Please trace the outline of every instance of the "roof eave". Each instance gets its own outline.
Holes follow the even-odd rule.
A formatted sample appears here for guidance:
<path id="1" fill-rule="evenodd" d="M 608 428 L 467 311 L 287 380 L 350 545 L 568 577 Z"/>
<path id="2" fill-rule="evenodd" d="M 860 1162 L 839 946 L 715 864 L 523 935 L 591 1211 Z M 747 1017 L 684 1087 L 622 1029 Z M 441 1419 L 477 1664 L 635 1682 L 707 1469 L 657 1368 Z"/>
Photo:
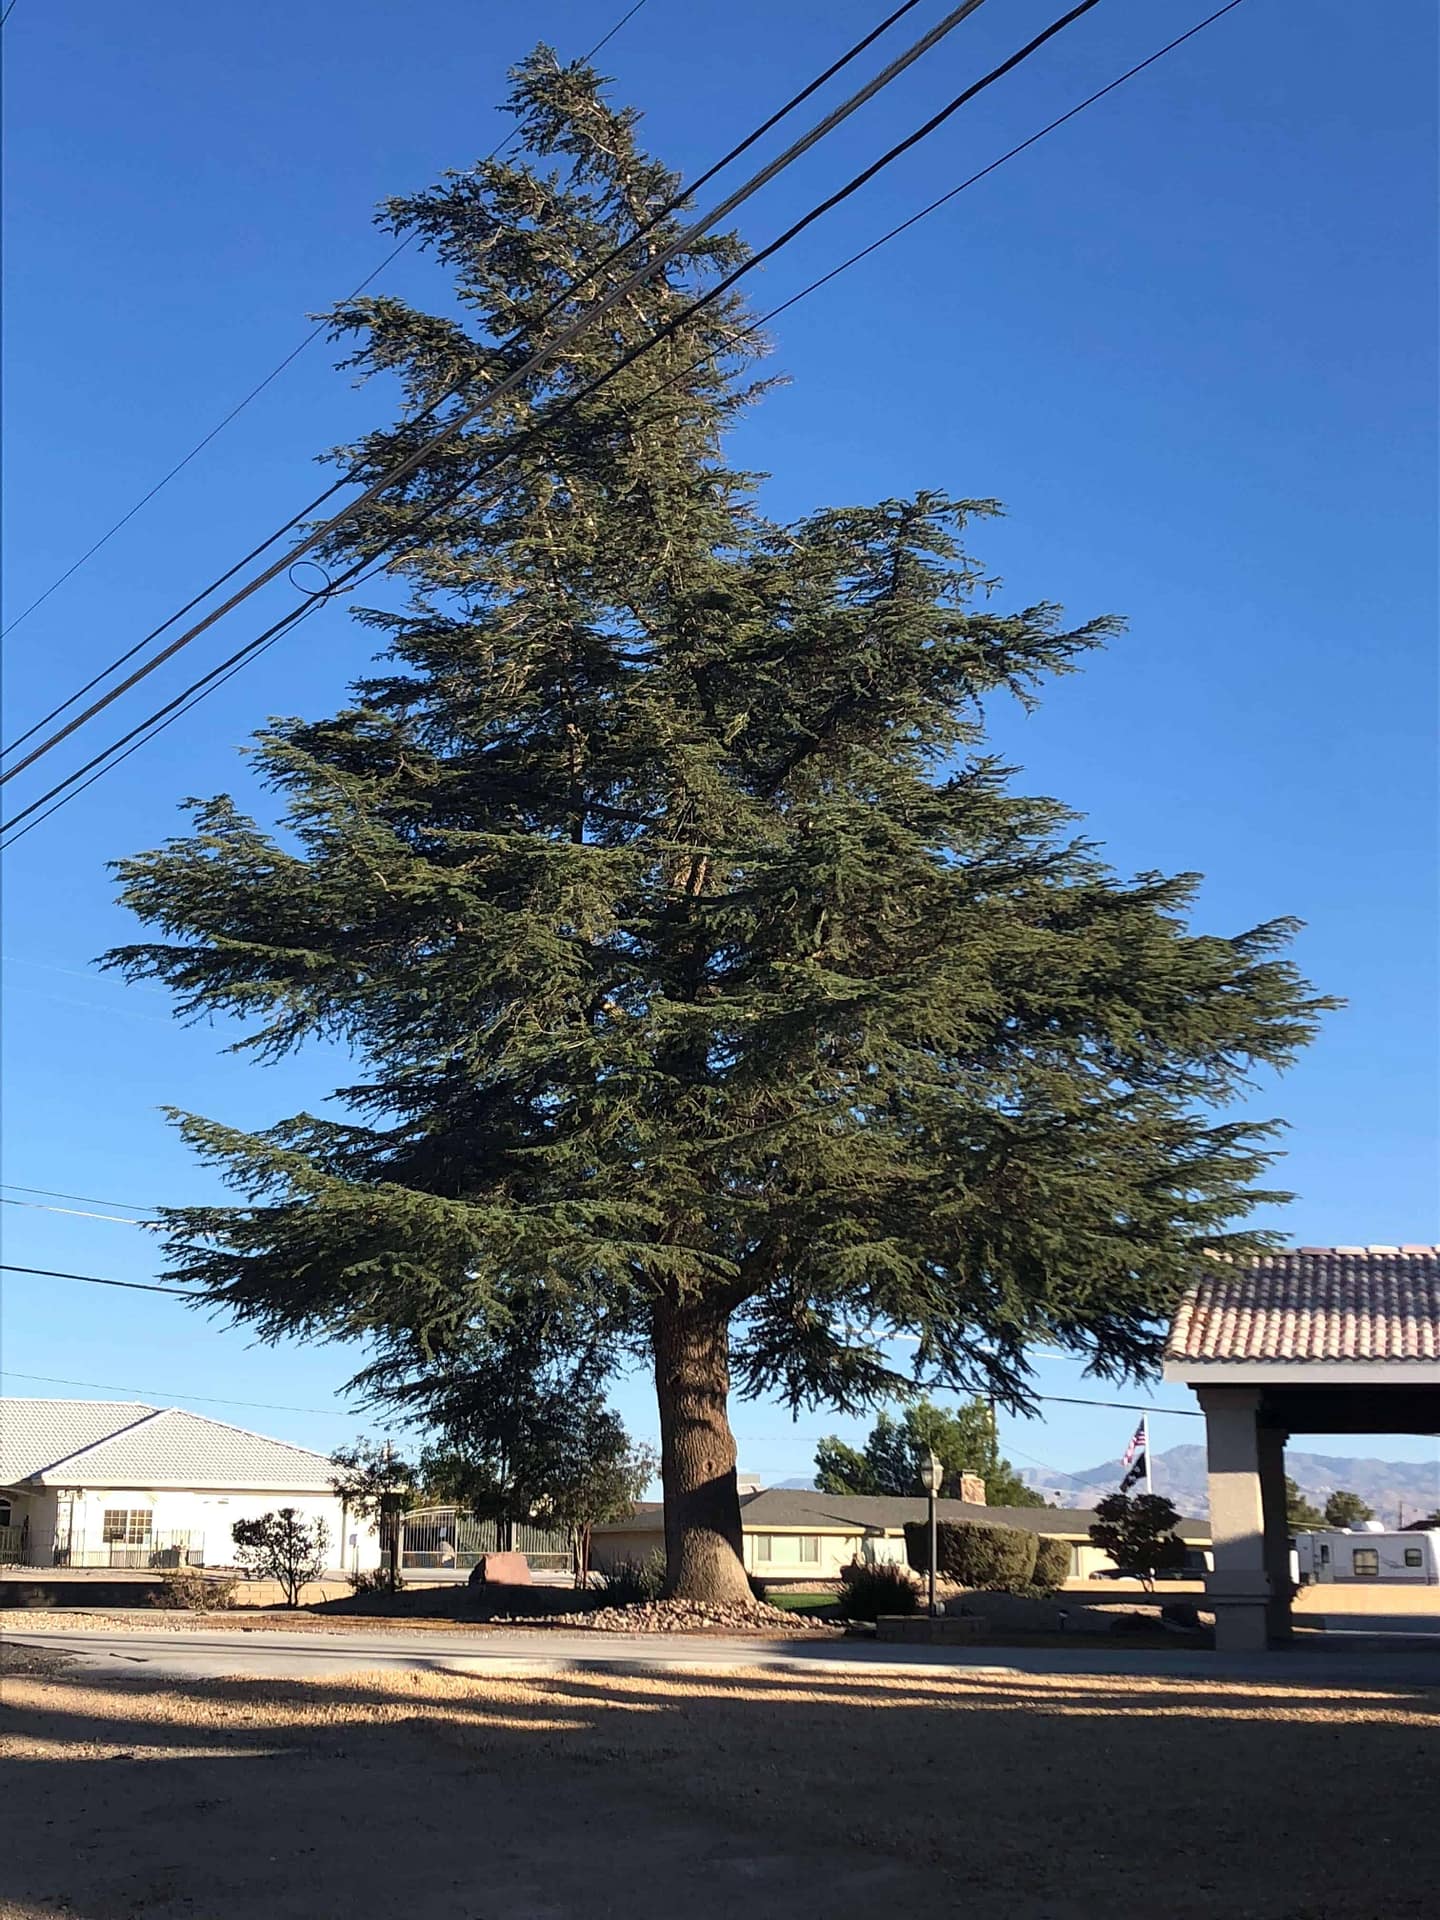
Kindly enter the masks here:
<path id="1" fill-rule="evenodd" d="M 1181 1357 L 1167 1357 L 1162 1366 L 1162 1380 L 1195 1388 L 1212 1385 L 1271 1385 L 1390 1386 L 1440 1385 L 1440 1359 L 1371 1359 L 1289 1360 L 1274 1358 L 1201 1359 Z"/>

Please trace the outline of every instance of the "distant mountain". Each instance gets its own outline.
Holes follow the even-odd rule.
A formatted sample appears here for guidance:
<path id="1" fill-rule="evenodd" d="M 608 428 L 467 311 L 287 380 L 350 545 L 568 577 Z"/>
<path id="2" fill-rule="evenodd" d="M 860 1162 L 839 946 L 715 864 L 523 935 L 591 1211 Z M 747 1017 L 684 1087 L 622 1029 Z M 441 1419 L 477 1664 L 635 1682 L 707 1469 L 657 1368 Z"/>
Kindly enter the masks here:
<path id="1" fill-rule="evenodd" d="M 1312 1503 L 1321 1507 L 1332 1492 L 1344 1488 L 1357 1493 L 1393 1527 L 1402 1508 L 1407 1522 L 1440 1507 L 1440 1468 L 1433 1462 L 1396 1462 L 1364 1457 L 1329 1456 L 1286 1450 L 1286 1471 Z M 1209 1512 L 1205 1449 L 1199 1445 L 1180 1445 L 1156 1454 L 1152 1462 L 1154 1490 L 1170 1499 L 1183 1516 L 1204 1517 Z M 1118 1459 L 1070 1475 L 1029 1468 L 1021 1470 L 1022 1479 L 1052 1503 L 1065 1507 L 1086 1507 L 1118 1486 L 1123 1470 Z"/>

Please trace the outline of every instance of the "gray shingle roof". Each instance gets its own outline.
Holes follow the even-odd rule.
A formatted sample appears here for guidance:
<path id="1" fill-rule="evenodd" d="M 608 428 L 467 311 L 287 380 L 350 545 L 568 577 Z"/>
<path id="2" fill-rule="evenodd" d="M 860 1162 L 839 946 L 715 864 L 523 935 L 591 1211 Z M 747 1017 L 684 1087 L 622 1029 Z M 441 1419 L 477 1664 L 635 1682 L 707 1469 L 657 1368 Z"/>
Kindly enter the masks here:
<path id="1" fill-rule="evenodd" d="M 5 1400 L 0 1405 L 0 1481 L 13 1485 L 25 1478 L 42 1485 L 215 1488 L 285 1492 L 328 1491 L 335 1468 L 324 1455 L 180 1409 L 156 1409 L 139 1404 Z"/>
<path id="2" fill-rule="evenodd" d="M 1171 1363 L 1209 1363 L 1253 1360 L 1302 1364 L 1332 1362 L 1440 1362 L 1440 1246 L 1344 1246 L 1276 1252 L 1243 1262 L 1213 1257 L 1177 1312 L 1166 1356 Z"/>

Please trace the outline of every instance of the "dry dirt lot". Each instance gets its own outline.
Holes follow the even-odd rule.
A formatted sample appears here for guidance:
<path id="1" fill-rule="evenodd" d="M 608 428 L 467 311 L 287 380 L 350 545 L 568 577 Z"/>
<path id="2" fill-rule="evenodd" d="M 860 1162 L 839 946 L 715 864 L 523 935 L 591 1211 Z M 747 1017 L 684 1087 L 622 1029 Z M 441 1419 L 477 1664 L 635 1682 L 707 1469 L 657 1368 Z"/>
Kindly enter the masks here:
<path id="1" fill-rule="evenodd" d="M 1089 1920 L 1132 1911 L 1181 1920 L 1422 1920 L 1440 1883 L 1437 1692 L 1396 1688 L 1365 1690 L 947 1672 L 915 1679 L 748 1672 L 630 1675 L 579 1670 L 524 1681 L 416 1674 L 321 1684 L 98 1682 L 56 1656 L 8 1650 L 0 1917 L 91 1920 L 545 1920 L 767 1920 L 816 1911 L 831 1920 L 960 1913 L 983 1920 Z"/>

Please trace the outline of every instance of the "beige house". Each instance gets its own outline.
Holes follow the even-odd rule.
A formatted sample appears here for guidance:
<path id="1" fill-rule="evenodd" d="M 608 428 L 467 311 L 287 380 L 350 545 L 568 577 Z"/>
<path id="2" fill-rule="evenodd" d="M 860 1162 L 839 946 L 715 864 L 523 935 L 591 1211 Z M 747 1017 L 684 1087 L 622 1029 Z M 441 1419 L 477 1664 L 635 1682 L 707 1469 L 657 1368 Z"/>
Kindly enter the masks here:
<path id="1" fill-rule="evenodd" d="M 745 1569 L 763 1579 L 799 1585 L 808 1580 L 834 1580 L 851 1561 L 906 1563 L 905 1524 L 925 1521 L 929 1506 L 924 1498 L 824 1494 L 805 1490 L 772 1489 L 741 1496 L 741 1512 Z M 1071 1579 L 1085 1580 L 1115 1569 L 1113 1561 L 1090 1542 L 1088 1529 L 1095 1516 L 1090 1510 L 992 1507 L 967 1501 L 942 1500 L 937 1503 L 938 1519 L 1009 1526 L 1063 1540 L 1071 1551 Z M 642 1560 L 663 1547 L 663 1510 L 659 1502 L 644 1502 L 628 1518 L 594 1529 L 591 1564 L 602 1570 L 624 1560 Z M 1209 1544 L 1209 1527 L 1202 1521 L 1183 1521 L 1178 1531 L 1198 1557 Z"/>
<path id="2" fill-rule="evenodd" d="M 234 1561 L 233 1524 L 285 1506 L 325 1523 L 334 1569 L 378 1566 L 380 1553 L 374 1526 L 359 1522 L 330 1484 L 336 1470 L 327 1456 L 183 1410 L 130 1403 L 0 1398 L 0 1563 L 45 1568 L 161 1569 L 186 1565 L 226 1565 Z"/>

